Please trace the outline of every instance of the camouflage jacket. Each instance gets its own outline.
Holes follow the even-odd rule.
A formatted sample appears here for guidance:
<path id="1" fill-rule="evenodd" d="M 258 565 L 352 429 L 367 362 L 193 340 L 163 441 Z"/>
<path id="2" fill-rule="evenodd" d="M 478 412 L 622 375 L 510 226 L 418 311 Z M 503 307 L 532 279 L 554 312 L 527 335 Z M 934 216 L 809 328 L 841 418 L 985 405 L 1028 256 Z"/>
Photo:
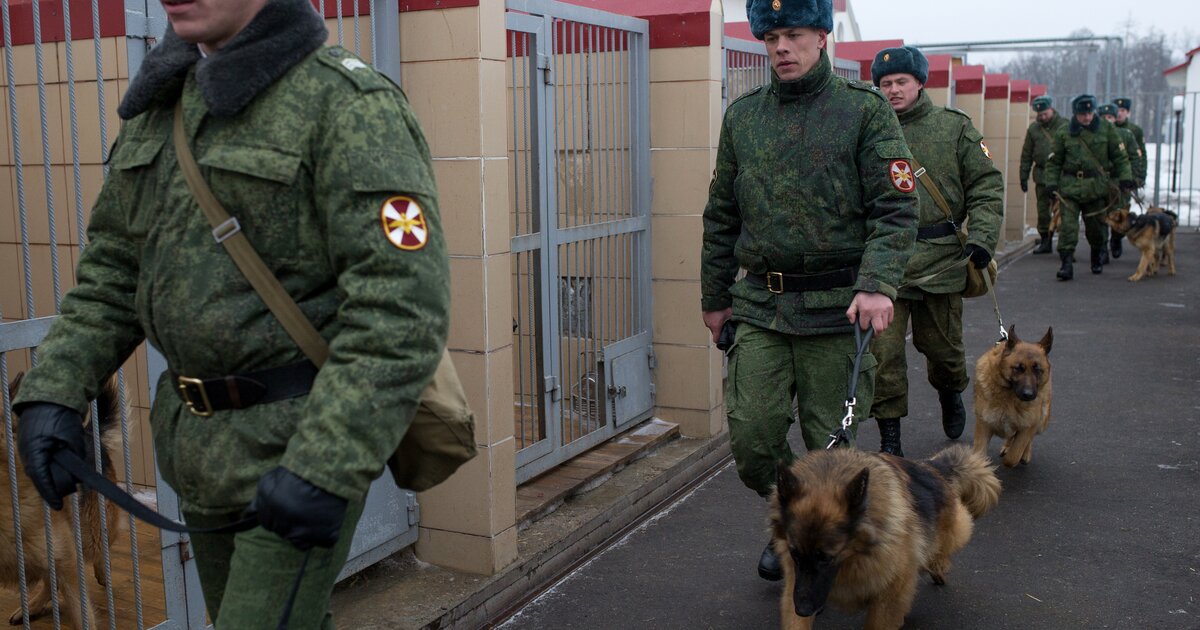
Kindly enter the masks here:
<path id="1" fill-rule="evenodd" d="M 1129 157 L 1133 177 L 1135 181 L 1144 183 L 1147 173 L 1147 160 L 1144 149 L 1144 143 L 1140 143 L 1134 130 L 1141 131 L 1136 125 L 1129 124 L 1123 125 L 1119 122 L 1114 124 Z"/>
<path id="2" fill-rule="evenodd" d="M 1053 149 L 1053 138 L 1059 129 L 1067 128 L 1068 120 L 1056 112 L 1050 121 L 1044 124 L 1036 120 L 1031 123 L 1027 130 L 1021 155 L 1019 181 L 1024 182 L 1028 180 L 1032 171 L 1034 183 L 1044 184 L 1044 172 L 1048 157 Z"/>
<path id="3" fill-rule="evenodd" d="M 1125 122 L 1119 122 L 1114 123 L 1119 129 L 1126 129 L 1130 131 L 1137 143 L 1128 145 L 1128 152 L 1132 161 L 1140 157 L 1143 163 L 1141 169 L 1141 176 L 1138 175 L 1138 168 L 1135 163 L 1133 167 L 1134 177 L 1140 185 L 1144 185 L 1147 168 L 1146 162 L 1148 159 L 1143 129 L 1138 125 L 1127 119 Z"/>
<path id="4" fill-rule="evenodd" d="M 1091 125 L 1083 126 L 1074 119 L 1056 134 L 1053 149 L 1047 164 L 1045 185 L 1058 187 L 1062 196 L 1077 203 L 1087 203 L 1107 199 L 1112 189 L 1122 180 L 1132 180 L 1129 158 L 1115 126 L 1096 115 Z"/>
<path id="5" fill-rule="evenodd" d="M 938 207 L 928 189 L 928 184 L 935 183 L 948 205 L 956 225 L 961 226 L 969 219 L 968 243 L 979 245 L 991 253 L 995 250 L 1003 217 L 1003 177 L 992 161 L 981 134 L 973 125 L 968 115 L 956 109 L 935 107 L 927 93 L 922 91 L 918 101 L 907 111 L 897 114 L 915 163 L 927 170 L 918 180 L 920 203 L 919 226 L 933 226 L 946 222 L 945 213 Z M 963 245 L 956 234 L 927 239 L 918 239 L 904 275 L 906 282 L 945 268 L 963 256 Z M 943 273 L 917 288 L 900 288 L 900 297 L 918 298 L 921 293 L 955 293 L 963 291 L 966 281 L 966 268 L 960 267 L 951 272 Z"/>
<path id="6" fill-rule="evenodd" d="M 184 64 L 122 129 L 111 157 L 111 171 L 92 210 L 88 239 L 77 268 L 78 286 L 64 298 L 60 314 L 39 351 L 40 361 L 24 381 L 19 401 L 51 401 L 82 411 L 97 387 L 145 338 L 164 355 L 170 369 L 159 378 L 151 418 L 158 462 L 165 479 L 180 493 L 185 509 L 208 514 L 240 509 L 252 499 L 259 476 L 279 463 L 320 488 L 351 500 L 360 499 L 396 448 L 443 351 L 448 328 L 449 270 L 428 146 L 404 95 L 394 84 L 344 49 L 321 47 L 301 55 L 235 113 L 217 116 L 209 103 L 240 88 L 216 73 L 197 81 L 198 55 L 192 45 L 190 65 Z M 329 343 L 332 350 L 309 395 L 200 418 L 184 409 L 170 373 L 206 379 L 284 365 L 305 358 L 214 237 L 178 166 L 171 136 L 174 103 L 182 97 L 188 140 L 207 182 L 272 271 Z M 398 195 L 412 200 L 406 215 L 419 230 L 396 231 L 385 210 Z M 215 83 L 222 88 L 216 97 L 204 91 Z"/>
<path id="7" fill-rule="evenodd" d="M 879 292 L 894 298 L 915 236 L 917 197 L 912 191 L 910 155 L 894 113 L 880 94 L 868 85 L 835 76 L 824 50 L 818 65 L 797 82 L 773 82 L 753 90 L 730 104 L 723 120 L 716 165 L 705 210 L 701 271 L 702 310 L 715 311 L 732 306 L 735 319 L 789 334 L 810 335 L 852 330 L 844 313 L 856 291 Z M 800 274 L 824 272 L 850 267 L 859 270 L 855 285 L 823 291 L 775 294 L 744 280 L 733 283 L 739 266 L 754 274 L 773 272 Z M 894 183 L 892 171 L 908 174 L 910 180 Z"/>

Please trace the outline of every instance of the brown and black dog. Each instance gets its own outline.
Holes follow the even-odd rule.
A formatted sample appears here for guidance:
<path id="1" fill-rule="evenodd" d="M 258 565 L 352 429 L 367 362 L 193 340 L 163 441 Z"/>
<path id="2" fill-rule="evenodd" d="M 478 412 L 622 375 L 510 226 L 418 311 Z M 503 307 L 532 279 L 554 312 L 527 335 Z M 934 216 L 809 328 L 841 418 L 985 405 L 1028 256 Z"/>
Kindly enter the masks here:
<path id="1" fill-rule="evenodd" d="M 1141 252 L 1141 258 L 1135 273 L 1128 277 L 1128 281 L 1139 281 L 1148 275 L 1155 276 L 1161 265 L 1167 264 L 1169 275 L 1175 275 L 1175 228 L 1178 222 L 1178 217 L 1175 213 L 1156 207 L 1150 207 L 1144 215 L 1137 215 L 1124 207 L 1105 216 L 1104 220 L 1116 233 L 1125 235 Z"/>
<path id="2" fill-rule="evenodd" d="M 18 453 L 12 455 L 16 463 L 22 548 L 27 585 L 41 585 L 29 604 L 31 621 L 50 612 L 52 607 L 43 502 L 25 473 Z M 67 501 L 63 510 L 50 512 L 56 579 L 66 620 L 75 628 L 97 627 L 92 606 L 83 607 L 77 572 L 76 548 L 72 531 L 73 502 Z M 122 528 L 118 507 L 109 503 L 104 511 L 107 528 L 103 528 L 98 496 L 94 491 L 86 490 L 80 493 L 79 505 L 84 561 L 93 565 L 93 573 L 98 583 L 105 585 L 103 555 L 105 532 L 111 547 Z M 120 419 L 115 381 L 111 379 L 96 399 L 101 440 L 101 458 L 103 475 L 115 482 L 115 470 L 111 455 L 119 446 Z M 14 510 L 12 500 L 0 499 L 0 585 L 19 587 Z M 85 427 L 87 459 L 94 462 L 91 419 Z M 0 465 L 0 487 L 9 488 L 11 483 L 7 466 Z M 9 386 L 10 401 L 18 391 L 23 374 L 18 374 Z M 19 608 L 8 619 L 12 625 L 22 624 L 24 614 Z M 8 462 L 7 441 L 0 439 L 0 462 Z M 14 432 L 20 433 L 19 418 L 14 417 Z"/>
<path id="3" fill-rule="evenodd" d="M 957 444 L 922 462 L 847 448 L 813 452 L 778 470 L 770 521 L 774 548 L 781 560 L 785 581 L 780 603 L 783 630 L 809 629 L 827 602 L 851 611 L 867 608 L 867 630 L 894 630 L 901 627 L 916 595 L 919 575 L 926 572 L 940 586 L 951 566 L 951 556 L 968 543 L 975 521 L 998 503 L 1001 485 L 988 458 Z"/>
<path id="4" fill-rule="evenodd" d="M 1023 342 L 1015 335 L 1015 326 L 1009 326 L 1007 340 L 997 344 L 977 360 L 974 387 L 974 405 L 976 420 L 974 439 L 974 452 L 986 455 L 988 443 L 994 435 L 1005 439 L 1004 445 L 1000 453 L 1005 467 L 1011 467 L 1031 461 L 1033 437 L 1043 431 L 1050 421 L 1052 396 L 1051 365 L 1048 357 L 1053 341 L 1052 326 L 1038 343 Z"/>

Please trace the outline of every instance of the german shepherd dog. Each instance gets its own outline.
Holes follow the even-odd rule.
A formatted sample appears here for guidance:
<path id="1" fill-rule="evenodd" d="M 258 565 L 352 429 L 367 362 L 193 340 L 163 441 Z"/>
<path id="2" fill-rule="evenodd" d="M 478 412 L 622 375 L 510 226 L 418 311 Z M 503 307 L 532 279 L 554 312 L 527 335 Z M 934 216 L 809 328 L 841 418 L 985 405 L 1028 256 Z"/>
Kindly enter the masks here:
<path id="1" fill-rule="evenodd" d="M 785 582 L 780 604 L 783 630 L 809 629 L 828 601 L 846 610 L 867 609 L 866 630 L 893 630 L 901 627 L 915 597 L 920 572 L 929 574 L 935 584 L 944 585 L 952 556 L 969 541 L 974 521 L 997 504 L 1001 486 L 987 457 L 972 453 L 964 444 L 945 449 L 928 460 L 918 461 L 849 449 L 837 449 L 810 453 L 790 466 L 779 466 L 770 520 L 775 549 L 782 561 Z"/>
<path id="2" fill-rule="evenodd" d="M 18 472 L 16 482 L 18 489 L 21 536 L 27 582 L 31 586 L 40 583 L 40 587 L 29 603 L 30 621 L 50 612 L 52 606 L 42 499 L 24 472 Z M 91 605 L 83 609 L 77 572 L 76 548 L 72 531 L 73 510 L 71 500 L 62 511 L 51 511 L 51 524 L 56 580 L 66 620 L 75 628 L 83 628 L 85 618 L 90 628 L 98 628 Z M 93 565 L 93 573 L 100 586 L 106 584 L 103 563 L 104 535 L 98 496 L 94 491 L 86 490 L 81 493 L 79 504 L 84 560 Z M 110 380 L 97 397 L 98 421 L 101 437 L 101 462 L 104 476 L 115 481 L 115 470 L 111 454 L 119 445 L 119 413 L 115 381 Z M 0 504 L 0 584 L 15 588 L 19 586 L 14 512 L 11 500 L 3 499 Z M 113 544 L 121 528 L 117 505 L 108 504 L 105 511 L 108 543 Z M 86 435 L 85 445 L 87 461 L 95 462 L 90 419 L 85 427 Z M 0 484 L 8 488 L 11 482 L 7 466 L 0 464 Z M 16 375 L 9 387 L 10 401 L 19 388 L 23 373 Z M 9 618 L 10 624 L 19 625 L 23 623 L 23 613 L 19 608 Z M 8 462 L 7 441 L 0 439 L 0 462 Z M 18 453 L 12 453 L 18 471 L 24 471 Z M 14 417 L 14 431 L 19 433 L 19 418 Z"/>
<path id="3" fill-rule="evenodd" d="M 974 452 L 985 456 L 991 437 L 998 436 L 1005 440 L 1000 454 L 1005 467 L 1015 467 L 1018 463 L 1027 464 L 1031 461 L 1033 437 L 1045 430 L 1050 420 L 1052 395 L 1051 366 L 1048 356 L 1052 346 L 1053 334 L 1051 326 L 1038 343 L 1024 342 L 1017 337 L 1014 326 L 1010 326 L 1006 341 L 997 344 L 977 360 L 974 387 L 974 404 L 976 419 L 974 438 Z"/>
<path id="4" fill-rule="evenodd" d="M 1169 275 L 1175 275 L 1175 228 L 1178 222 L 1178 214 L 1156 207 L 1151 207 L 1143 216 L 1130 212 L 1128 208 L 1123 208 L 1105 215 L 1104 220 L 1116 233 L 1126 235 L 1129 239 L 1141 252 L 1141 258 L 1135 273 L 1128 277 L 1128 281 L 1139 281 L 1147 275 L 1155 276 L 1161 265 L 1166 263 Z"/>

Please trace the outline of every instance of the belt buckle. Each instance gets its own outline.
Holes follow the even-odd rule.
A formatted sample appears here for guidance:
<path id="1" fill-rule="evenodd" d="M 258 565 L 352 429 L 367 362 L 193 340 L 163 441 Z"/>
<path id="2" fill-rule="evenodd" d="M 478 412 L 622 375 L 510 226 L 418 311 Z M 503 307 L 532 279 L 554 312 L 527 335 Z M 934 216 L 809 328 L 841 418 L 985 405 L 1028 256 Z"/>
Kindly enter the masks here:
<path id="1" fill-rule="evenodd" d="M 1086 178 L 1084 171 L 1080 170 L 1081 171 L 1077 171 L 1076 176 L 1078 180 L 1081 180 Z"/>
<path id="2" fill-rule="evenodd" d="M 781 294 L 784 292 L 783 283 L 783 274 L 780 272 L 769 272 L 766 274 L 768 291 L 775 294 Z"/>
<path id="3" fill-rule="evenodd" d="M 213 409 L 202 380 L 195 378 L 179 376 L 177 386 L 188 409 L 194 415 L 205 418 L 210 417 L 214 414 Z M 200 402 L 203 406 L 203 409 L 198 409 L 189 392 L 188 386 L 195 386 L 199 392 Z"/>

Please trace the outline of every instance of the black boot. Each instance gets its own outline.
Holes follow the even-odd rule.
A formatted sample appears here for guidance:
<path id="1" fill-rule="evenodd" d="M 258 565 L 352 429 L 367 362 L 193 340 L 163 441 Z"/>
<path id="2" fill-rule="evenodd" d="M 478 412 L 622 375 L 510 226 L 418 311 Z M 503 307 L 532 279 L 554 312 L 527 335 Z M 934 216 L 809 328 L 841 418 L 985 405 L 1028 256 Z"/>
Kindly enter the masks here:
<path id="1" fill-rule="evenodd" d="M 770 581 L 778 581 L 782 579 L 782 570 L 779 558 L 775 552 L 773 541 L 769 541 L 763 551 L 758 564 L 758 573 L 761 578 Z"/>
<path id="2" fill-rule="evenodd" d="M 899 457 L 903 457 L 901 438 L 900 419 L 877 419 L 879 427 L 881 439 L 881 447 L 880 452 L 887 453 Z"/>
<path id="3" fill-rule="evenodd" d="M 1112 231 L 1110 239 L 1110 243 L 1111 255 L 1113 259 L 1119 259 L 1123 252 L 1122 247 L 1122 243 L 1124 235 Z"/>
<path id="4" fill-rule="evenodd" d="M 1040 237 L 1041 239 L 1037 248 L 1032 252 L 1035 254 L 1044 254 L 1051 253 L 1052 249 L 1052 232 L 1041 232 Z"/>
<path id="5" fill-rule="evenodd" d="M 1109 254 L 1106 248 L 1102 247 L 1100 253 L 1100 262 L 1101 266 L 1109 264 L 1110 260 L 1109 259 Z"/>
<path id="6" fill-rule="evenodd" d="M 1101 274 L 1103 270 L 1102 254 L 1105 252 L 1101 249 L 1091 249 L 1091 272 L 1094 274 Z"/>
<path id="7" fill-rule="evenodd" d="M 965 409 L 962 402 L 961 393 L 949 390 L 939 390 L 938 395 L 942 413 L 942 422 L 945 435 L 952 439 L 956 439 L 962 434 L 965 424 Z"/>
<path id="8" fill-rule="evenodd" d="M 1073 279 L 1073 252 L 1060 252 L 1060 256 L 1062 264 L 1057 274 L 1057 278 L 1061 280 L 1069 280 Z"/>

